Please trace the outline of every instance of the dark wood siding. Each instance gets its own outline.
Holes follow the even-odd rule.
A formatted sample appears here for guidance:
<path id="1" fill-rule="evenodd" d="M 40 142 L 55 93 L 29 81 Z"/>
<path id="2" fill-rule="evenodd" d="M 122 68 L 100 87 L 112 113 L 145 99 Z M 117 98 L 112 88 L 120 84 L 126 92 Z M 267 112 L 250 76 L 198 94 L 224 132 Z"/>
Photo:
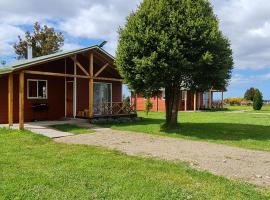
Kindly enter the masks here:
<path id="1" fill-rule="evenodd" d="M 56 120 L 61 118 L 65 116 L 65 77 L 59 77 L 40 75 L 35 75 L 25 74 L 25 122 L 37 120 Z M 67 73 L 72 74 L 74 73 L 74 62 L 69 58 L 67 58 L 38 65 L 28 68 L 28 70 L 61 73 L 65 73 L 65 64 Z M 29 79 L 48 80 L 48 98 L 43 100 L 35 99 L 27 99 L 27 80 Z M 8 123 L 8 76 L 0 76 L 0 123 Z M 81 110 L 88 109 L 89 97 L 89 79 L 83 79 L 77 78 L 77 111 Z M 16 124 L 19 120 L 19 76 L 17 71 L 14 75 L 14 121 Z M 122 102 L 122 83 L 116 82 L 107 81 L 108 83 L 112 83 L 112 102 Z M 100 76 L 110 78 L 120 78 L 116 70 L 110 65 Z M 98 58 L 95 54 L 94 71 L 95 73 L 108 61 L 102 60 L 103 58 Z M 42 103 L 48 104 L 49 108 L 47 111 L 34 111 L 32 107 L 35 104 L 40 104 Z M 89 70 L 88 66 L 89 61 L 86 57 L 81 55 L 77 57 L 80 62 L 85 68 L 88 72 Z M 78 69 L 77 74 L 83 74 L 82 70 Z M 68 81 L 73 81 L 73 78 L 67 78 Z"/>
<path id="2" fill-rule="evenodd" d="M 8 91 L 8 80 L 7 76 L 1 76 L 0 79 L 0 123 L 6 123 L 8 120 Z"/>

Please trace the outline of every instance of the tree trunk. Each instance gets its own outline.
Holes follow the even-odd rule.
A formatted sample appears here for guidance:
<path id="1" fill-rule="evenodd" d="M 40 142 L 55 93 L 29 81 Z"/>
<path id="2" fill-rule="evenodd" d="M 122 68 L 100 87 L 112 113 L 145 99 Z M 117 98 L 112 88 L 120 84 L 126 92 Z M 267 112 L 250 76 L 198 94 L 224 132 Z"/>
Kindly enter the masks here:
<path id="1" fill-rule="evenodd" d="M 166 107 L 166 125 L 169 127 L 173 127 L 177 126 L 178 114 L 179 103 L 180 93 L 180 89 L 179 89 L 176 87 L 166 87 L 165 89 L 165 93 L 166 99 L 165 97 Z"/>

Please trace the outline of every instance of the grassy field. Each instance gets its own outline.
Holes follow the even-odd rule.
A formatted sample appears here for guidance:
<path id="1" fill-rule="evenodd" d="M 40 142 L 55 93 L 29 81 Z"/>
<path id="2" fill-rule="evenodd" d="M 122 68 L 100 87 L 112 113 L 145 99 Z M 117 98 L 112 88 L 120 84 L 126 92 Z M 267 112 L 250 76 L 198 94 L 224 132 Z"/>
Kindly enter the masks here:
<path id="1" fill-rule="evenodd" d="M 148 133 L 174 137 L 178 137 L 187 139 L 211 142 L 252 149 L 270 151 L 270 111 L 264 110 L 259 113 L 252 111 L 243 113 L 223 112 L 207 112 L 185 113 L 179 113 L 180 129 L 168 130 L 162 128 L 162 125 L 165 121 L 165 113 L 149 113 L 148 117 L 144 112 L 140 112 L 138 116 L 142 117 L 142 121 L 129 123 L 115 124 L 107 125 L 114 129 Z"/>
<path id="2" fill-rule="evenodd" d="M 116 152 L 103 149 L 80 145 L 72 145 L 58 144 L 44 137 L 25 131 L 13 131 L 5 129 L 0 129 L 0 199 L 77 199 L 146 199 L 212 199 L 216 200 L 221 199 L 231 199 L 235 200 L 239 199 L 266 200 L 270 198 L 270 191 L 243 183 L 228 180 L 224 178 L 215 176 L 205 172 L 200 172 L 192 169 L 182 163 L 171 163 L 163 161 L 127 156 Z"/>
<path id="3" fill-rule="evenodd" d="M 226 109 L 227 107 L 228 111 L 240 111 L 255 112 L 269 112 L 270 114 L 270 105 L 265 105 L 265 107 L 264 105 L 260 111 L 254 111 L 252 106 L 225 106 Z"/>
<path id="4" fill-rule="evenodd" d="M 67 132 L 75 134 L 84 134 L 93 133 L 96 131 L 86 128 L 80 127 L 76 125 L 72 124 L 62 124 L 58 125 L 51 125 L 50 127 L 57 130 L 65 132 Z"/>

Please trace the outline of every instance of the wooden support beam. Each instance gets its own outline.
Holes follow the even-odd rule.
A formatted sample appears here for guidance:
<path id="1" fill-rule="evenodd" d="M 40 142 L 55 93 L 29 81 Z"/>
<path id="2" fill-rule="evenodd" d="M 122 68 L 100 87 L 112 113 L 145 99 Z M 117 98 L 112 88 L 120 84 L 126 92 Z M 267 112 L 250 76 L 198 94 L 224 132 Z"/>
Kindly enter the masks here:
<path id="1" fill-rule="evenodd" d="M 24 129 L 24 73 L 22 70 L 19 75 L 19 127 L 20 129 Z"/>
<path id="2" fill-rule="evenodd" d="M 8 119 L 9 127 L 13 126 L 13 75 L 14 74 L 10 73 L 8 79 Z"/>
<path id="3" fill-rule="evenodd" d="M 195 90 L 194 95 L 194 111 L 198 110 L 197 109 L 197 94 Z"/>
<path id="4" fill-rule="evenodd" d="M 90 78 L 89 81 L 89 118 L 92 118 L 94 115 L 94 82 L 93 78 Z M 89 60 L 89 73 L 91 77 L 93 77 L 94 65 L 94 58 L 93 53 L 90 53 Z"/>
<path id="5" fill-rule="evenodd" d="M 221 108 L 224 108 L 224 91 L 222 91 L 222 95 Z"/>
<path id="6" fill-rule="evenodd" d="M 186 112 L 187 110 L 187 91 L 183 92 L 185 93 L 184 104 L 184 108 Z"/>
<path id="7" fill-rule="evenodd" d="M 95 77 L 96 77 L 104 71 L 109 65 L 108 63 L 104 65 L 94 76 Z"/>
<path id="8" fill-rule="evenodd" d="M 83 71 L 85 75 L 89 76 L 89 74 L 86 70 L 77 59 L 76 57 L 71 57 L 74 62 L 76 65 L 77 66 Z"/>
<path id="9" fill-rule="evenodd" d="M 113 78 L 99 77 L 88 76 L 80 75 L 65 74 L 59 73 L 47 72 L 37 71 L 25 70 L 25 74 L 42 75 L 52 76 L 63 77 L 68 77 L 72 78 L 77 77 L 75 78 L 91 79 L 99 80 L 110 81 L 122 82 L 124 80 L 122 79 Z"/>
<path id="10" fill-rule="evenodd" d="M 135 92 L 135 103 L 134 101 L 135 112 L 137 112 L 137 94 Z"/>
<path id="11" fill-rule="evenodd" d="M 92 78 L 90 76 L 78 75 L 67 74 L 57 73 L 49 72 L 37 71 L 25 70 L 25 74 L 41 75 L 53 76 L 62 77 L 66 77 L 75 78 L 73 77 L 80 78 L 88 79 Z"/>
<path id="12" fill-rule="evenodd" d="M 122 79 L 113 78 L 99 77 L 94 77 L 91 79 L 97 80 L 110 81 L 122 82 L 124 80 Z"/>
<path id="13" fill-rule="evenodd" d="M 208 104 L 210 110 L 212 107 L 212 92 L 213 91 L 209 90 L 209 106 Z"/>

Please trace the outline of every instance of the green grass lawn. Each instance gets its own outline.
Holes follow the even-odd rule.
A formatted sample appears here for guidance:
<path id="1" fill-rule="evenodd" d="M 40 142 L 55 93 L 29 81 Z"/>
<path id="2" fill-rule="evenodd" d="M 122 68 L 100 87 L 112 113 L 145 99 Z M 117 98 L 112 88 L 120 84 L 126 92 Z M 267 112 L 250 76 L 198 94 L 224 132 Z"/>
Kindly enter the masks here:
<path id="1" fill-rule="evenodd" d="M 254 111 L 252 106 L 228 106 L 230 105 L 223 107 L 228 109 L 228 111 L 240 111 L 255 112 L 269 112 L 270 114 L 270 105 L 264 105 L 260 111 Z"/>
<path id="2" fill-rule="evenodd" d="M 239 113 L 221 112 L 207 112 L 185 113 L 179 113 L 180 129 L 170 130 L 162 129 L 162 125 L 165 121 L 165 113 L 150 113 L 147 117 L 144 112 L 137 113 L 142 117 L 142 121 L 129 123 L 116 124 L 106 125 L 114 129 L 148 133 L 151 134 L 156 134 L 165 136 L 178 137 L 187 139 L 211 142 L 252 149 L 270 151 L 270 112 L 263 111 L 259 114 L 252 112 Z"/>
<path id="3" fill-rule="evenodd" d="M 75 134 L 84 134 L 93 133 L 96 131 L 86 128 L 80 127 L 76 125 L 72 124 L 62 124 L 58 125 L 51 125 L 50 127 L 57 130 L 65 132 L 67 132 Z"/>
<path id="4" fill-rule="evenodd" d="M 270 198 L 270 192 L 269 190 L 215 176 L 205 172 L 200 172 L 189 168 L 186 164 L 169 162 L 143 158 L 127 156 L 120 153 L 103 149 L 81 145 L 74 145 L 58 144 L 47 138 L 24 131 L 19 131 L 4 129 L 0 129 L 0 199 L 77 199 L 141 199 L 212 199 L 216 200 L 221 199 L 231 199 L 235 200 L 239 199 L 266 200 Z"/>

